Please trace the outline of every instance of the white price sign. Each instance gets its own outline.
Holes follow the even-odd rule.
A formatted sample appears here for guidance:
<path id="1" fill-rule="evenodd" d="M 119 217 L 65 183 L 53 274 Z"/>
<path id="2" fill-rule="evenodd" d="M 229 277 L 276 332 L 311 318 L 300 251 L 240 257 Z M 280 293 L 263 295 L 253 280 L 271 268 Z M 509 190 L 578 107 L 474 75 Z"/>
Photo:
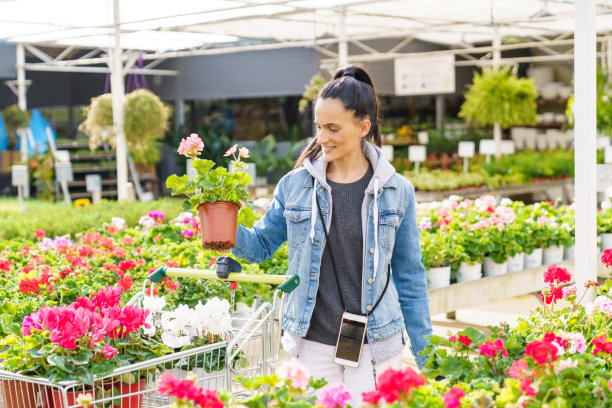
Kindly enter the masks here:
<path id="1" fill-rule="evenodd" d="M 394 69 L 395 91 L 396 95 L 427 95 L 455 93 L 455 59 L 454 55 L 435 55 L 437 56 L 417 57 L 408 57 L 396 58 L 394 61 Z"/>
<path id="2" fill-rule="evenodd" d="M 56 179 L 59 182 L 70 182 L 74 180 L 71 162 L 66 163 L 55 163 Z"/>
<path id="3" fill-rule="evenodd" d="M 506 155 L 511 155 L 515 153 L 515 146 L 513 141 L 506 140 L 502 140 L 504 141 L 501 141 L 501 147 L 500 145 L 501 154 Z"/>
<path id="4" fill-rule="evenodd" d="M 470 158 L 474 156 L 475 150 L 475 142 L 471 141 L 463 141 L 458 143 L 458 156 L 463 158 L 465 157 Z"/>
<path id="5" fill-rule="evenodd" d="M 417 145 L 412 145 L 410 146 L 409 147 L 409 161 L 414 162 L 424 162 L 426 159 L 426 148 L 425 146 Z"/>
<path id="6" fill-rule="evenodd" d="M 417 135 L 418 143 L 424 145 L 428 144 L 429 140 L 427 131 L 419 131 Z"/>
<path id="7" fill-rule="evenodd" d="M 69 162 L 70 162 L 70 154 L 68 150 L 56 150 L 54 154 L 56 161 L 64 163 Z"/>
<path id="8" fill-rule="evenodd" d="M 28 183 L 28 169 L 26 165 L 14 165 L 11 167 L 12 181 L 12 186 L 26 186 Z"/>
<path id="9" fill-rule="evenodd" d="M 89 174 L 85 176 L 86 182 L 86 188 L 87 192 L 93 193 L 95 191 L 101 191 L 102 187 L 101 182 L 101 176 L 98 174 Z"/>
<path id="10" fill-rule="evenodd" d="M 495 154 L 495 141 L 492 139 L 482 139 L 484 140 L 480 140 L 479 147 L 479 153 L 483 155 L 491 155 Z"/>

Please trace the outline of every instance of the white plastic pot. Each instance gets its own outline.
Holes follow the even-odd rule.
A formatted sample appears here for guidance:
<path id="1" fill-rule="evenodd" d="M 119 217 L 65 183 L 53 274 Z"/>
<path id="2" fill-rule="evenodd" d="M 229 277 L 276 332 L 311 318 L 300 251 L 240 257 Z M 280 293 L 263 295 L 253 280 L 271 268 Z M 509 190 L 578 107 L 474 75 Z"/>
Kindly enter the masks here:
<path id="1" fill-rule="evenodd" d="M 558 263 L 563 261 L 563 246 L 554 246 L 548 247 L 543 249 L 543 265 L 547 265 L 546 266 Z"/>
<path id="2" fill-rule="evenodd" d="M 482 276 L 482 263 L 473 263 L 471 264 L 465 261 L 461 263 L 457 272 L 457 282 L 459 283 L 463 282 L 467 282 L 480 279 Z"/>
<path id="3" fill-rule="evenodd" d="M 433 267 L 429 269 L 426 273 L 428 282 L 428 289 L 435 289 L 447 286 L 451 285 L 450 284 L 451 266 L 446 266 L 444 267 Z"/>
<path id="4" fill-rule="evenodd" d="M 612 233 L 603 233 L 599 235 L 601 236 L 600 252 L 601 251 L 602 252 L 607 249 L 611 249 L 612 247 Z"/>
<path id="5" fill-rule="evenodd" d="M 565 248 L 564 251 L 564 260 L 574 260 L 575 258 L 575 244 L 574 244 L 568 248 Z"/>
<path id="6" fill-rule="evenodd" d="M 538 248 L 533 250 L 534 251 L 530 254 L 526 253 L 525 256 L 525 266 L 524 264 L 525 269 L 530 269 L 542 266 L 543 249 L 542 248 Z"/>
<path id="7" fill-rule="evenodd" d="M 508 260 L 508 273 L 516 272 L 524 270 L 525 258 L 525 253 L 521 252 L 512 257 L 511 256 Z"/>
<path id="8" fill-rule="evenodd" d="M 507 273 L 508 269 L 508 261 L 501 263 L 496 263 L 493 259 L 489 257 L 485 257 L 483 267 L 484 275 L 485 277 L 498 276 L 502 275 Z"/>

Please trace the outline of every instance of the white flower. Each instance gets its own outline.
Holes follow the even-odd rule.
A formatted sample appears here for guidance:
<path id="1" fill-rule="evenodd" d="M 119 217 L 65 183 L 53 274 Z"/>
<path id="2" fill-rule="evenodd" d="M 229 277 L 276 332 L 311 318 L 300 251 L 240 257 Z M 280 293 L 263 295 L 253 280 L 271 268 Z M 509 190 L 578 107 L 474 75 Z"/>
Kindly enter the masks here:
<path id="1" fill-rule="evenodd" d="M 561 226 L 561 228 L 569 232 L 573 231 L 572 230 L 572 227 L 568 224 L 570 223 L 563 223 Z"/>
<path id="2" fill-rule="evenodd" d="M 612 202 L 607 200 L 601 202 L 601 209 L 604 210 L 612 208 Z"/>
<path id="3" fill-rule="evenodd" d="M 562 371 L 569 368 L 577 367 L 578 361 L 575 361 L 570 358 L 565 359 L 567 360 L 560 360 L 559 359 L 558 364 L 554 369 L 556 375 L 557 373 L 557 375 Z"/>
<path id="4" fill-rule="evenodd" d="M 538 209 L 541 205 L 539 202 L 538 203 L 534 203 L 533 205 L 533 209 Z"/>
<path id="5" fill-rule="evenodd" d="M 162 311 L 162 309 L 166 306 L 166 302 L 165 298 L 161 297 L 149 296 L 145 296 L 142 303 L 144 309 L 150 310 L 150 316 L 154 316 L 158 313 Z"/>
<path id="6" fill-rule="evenodd" d="M 123 218 L 117 217 L 112 217 L 111 224 L 115 226 L 118 230 L 122 230 L 126 229 L 127 225 L 125 220 Z"/>
<path id="7" fill-rule="evenodd" d="M 225 299 L 221 300 L 217 296 L 207 301 L 205 305 L 198 303 L 194 309 L 197 316 L 192 319 L 192 324 L 196 323 L 199 330 L 216 335 L 227 333 L 232 329 L 231 321 L 231 317 L 229 313 L 230 303 Z"/>
<path id="8" fill-rule="evenodd" d="M 512 200 L 506 197 L 503 197 L 500 202 L 500 206 L 511 206 L 513 202 Z"/>
<path id="9" fill-rule="evenodd" d="M 462 197 L 458 195 L 450 195 L 448 198 L 449 201 L 455 202 L 459 202 L 463 200 L 463 197 Z"/>
<path id="10" fill-rule="evenodd" d="M 156 332 L 156 327 L 155 327 L 153 315 L 150 313 L 145 320 L 145 326 L 143 326 L 143 333 L 148 336 L 153 336 Z M 146 329 L 146 324 L 147 324 L 151 327 L 147 328 Z"/>
<path id="11" fill-rule="evenodd" d="M 163 313 L 162 315 L 161 324 L 164 331 L 176 334 L 185 333 L 187 330 L 187 325 L 189 321 L 189 312 L 185 315 L 181 315 L 180 313 L 177 313 L 178 309 L 174 312 Z"/>
<path id="12" fill-rule="evenodd" d="M 612 186 L 611 186 L 607 188 L 605 192 L 605 197 L 609 199 L 612 198 Z"/>
<path id="13" fill-rule="evenodd" d="M 147 231 L 152 228 L 155 224 L 155 220 L 147 215 L 143 215 L 139 220 L 139 224 L 142 226 L 145 231 Z"/>
<path id="14" fill-rule="evenodd" d="M 175 333 L 167 332 L 163 332 L 161 338 L 163 343 L 167 346 L 171 348 L 179 348 L 190 345 L 191 343 L 189 336 L 185 335 L 180 335 Z"/>

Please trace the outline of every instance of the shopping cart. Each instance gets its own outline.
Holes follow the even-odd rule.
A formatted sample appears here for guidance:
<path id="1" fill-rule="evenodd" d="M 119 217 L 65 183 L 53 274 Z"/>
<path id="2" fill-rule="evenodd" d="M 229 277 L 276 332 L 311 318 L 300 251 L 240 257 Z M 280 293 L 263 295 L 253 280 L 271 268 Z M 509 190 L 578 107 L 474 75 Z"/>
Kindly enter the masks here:
<path id="1" fill-rule="evenodd" d="M 290 293 L 300 283 L 297 274 L 291 277 L 275 275 L 234 273 L 218 275 L 215 271 L 162 267 L 150 275 L 143 284 L 143 290 L 131 299 L 129 304 L 137 304 L 143 300 L 148 284 L 151 289 L 165 277 L 176 277 L 270 284 L 279 284 L 273 295 L 273 303 L 264 302 L 248 317 L 232 317 L 232 330 L 225 340 L 119 368 L 110 375 L 94 379 L 93 387 L 76 381 L 52 383 L 46 379 L 31 377 L 0 370 L 0 405 L 4 408 L 76 408 L 81 406 L 77 401 L 80 394 L 91 395 L 93 408 L 158 408 L 171 406 L 170 398 L 157 394 L 157 387 L 162 374 L 169 371 L 177 378 L 194 378 L 198 386 L 211 389 L 226 389 L 238 397 L 248 397 L 248 392 L 234 378 L 238 376 L 251 376 L 271 373 L 279 355 L 280 345 L 280 325 L 285 294 Z M 279 318 L 278 326 L 274 321 Z"/>

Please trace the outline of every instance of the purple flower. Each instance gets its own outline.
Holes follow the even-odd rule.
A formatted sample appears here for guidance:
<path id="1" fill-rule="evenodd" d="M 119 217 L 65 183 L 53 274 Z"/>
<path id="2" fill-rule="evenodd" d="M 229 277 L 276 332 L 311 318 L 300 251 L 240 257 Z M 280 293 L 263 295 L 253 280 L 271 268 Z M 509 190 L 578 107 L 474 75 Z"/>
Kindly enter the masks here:
<path id="1" fill-rule="evenodd" d="M 165 218 L 165 214 L 160 210 L 151 210 L 153 211 L 149 211 L 149 212 L 147 215 L 151 218 L 155 219 L 155 220 L 159 219 L 163 219 Z"/>
<path id="2" fill-rule="evenodd" d="M 40 250 L 43 251 L 45 251 L 51 249 L 55 249 L 55 245 L 53 240 L 51 238 L 45 237 L 39 242 L 39 244 L 38 245 Z"/>

